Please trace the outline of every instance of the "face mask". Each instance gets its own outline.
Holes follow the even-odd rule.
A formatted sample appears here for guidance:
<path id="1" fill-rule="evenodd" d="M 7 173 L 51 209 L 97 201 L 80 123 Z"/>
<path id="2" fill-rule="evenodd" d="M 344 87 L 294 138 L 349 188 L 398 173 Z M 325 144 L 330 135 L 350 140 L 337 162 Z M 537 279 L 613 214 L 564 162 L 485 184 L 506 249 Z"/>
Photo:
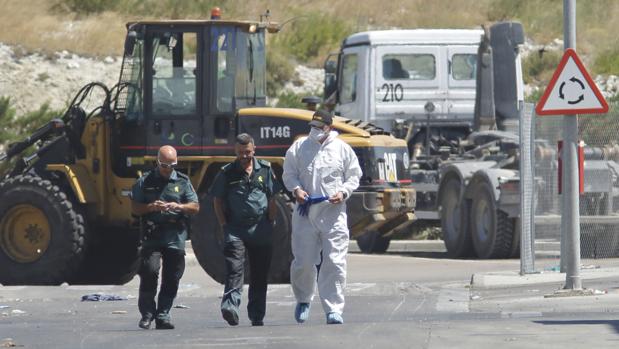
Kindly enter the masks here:
<path id="1" fill-rule="evenodd" d="M 327 135 L 327 133 L 323 130 L 312 127 L 309 134 L 309 138 L 317 142 L 321 142 Z"/>

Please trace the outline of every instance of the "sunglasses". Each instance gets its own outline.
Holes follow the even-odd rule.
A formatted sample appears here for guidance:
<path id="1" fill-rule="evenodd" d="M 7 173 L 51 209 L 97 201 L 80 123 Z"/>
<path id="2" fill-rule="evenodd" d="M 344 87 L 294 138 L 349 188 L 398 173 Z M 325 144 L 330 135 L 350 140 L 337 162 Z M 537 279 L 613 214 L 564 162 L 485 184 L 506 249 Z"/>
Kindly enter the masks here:
<path id="1" fill-rule="evenodd" d="M 164 163 L 158 160 L 157 161 L 158 165 L 163 168 L 166 169 L 172 169 L 176 167 L 177 165 L 177 163 L 173 163 L 169 164 L 170 163 Z"/>

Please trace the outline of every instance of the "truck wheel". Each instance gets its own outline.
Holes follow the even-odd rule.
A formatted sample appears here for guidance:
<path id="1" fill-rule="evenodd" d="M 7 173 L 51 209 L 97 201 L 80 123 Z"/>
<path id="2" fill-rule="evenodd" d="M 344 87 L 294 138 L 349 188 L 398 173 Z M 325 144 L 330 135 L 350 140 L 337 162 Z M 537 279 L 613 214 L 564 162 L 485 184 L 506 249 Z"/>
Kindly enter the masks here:
<path id="1" fill-rule="evenodd" d="M 72 284 L 80 284 L 105 285 L 109 284 L 118 285 L 122 285 L 132 280 L 138 271 L 140 259 L 139 231 L 126 228 L 112 227 L 106 227 L 96 231 L 96 235 L 91 237 L 93 241 L 86 246 L 85 251 L 85 257 L 79 272 L 75 279 L 68 281 Z"/>
<path id="2" fill-rule="evenodd" d="M 484 182 L 475 188 L 473 195 L 473 201 L 471 211 L 472 220 L 471 223 L 473 242 L 474 247 L 478 257 L 483 259 L 496 258 L 509 258 L 512 252 L 513 235 L 515 226 L 514 219 L 510 219 L 507 214 L 499 210 L 494 199 L 493 190 L 489 183 Z"/>
<path id="3" fill-rule="evenodd" d="M 457 179 L 453 178 L 446 181 L 441 190 L 441 195 L 439 199 L 439 206 L 442 232 L 445 245 L 449 256 L 453 258 L 459 258 L 472 256 L 474 252 L 472 242 L 470 227 L 468 220 L 470 207 L 468 203 L 461 199 L 461 187 L 460 183 Z"/>
<path id="4" fill-rule="evenodd" d="M 223 251 L 223 232 L 217 223 L 213 205 L 213 197 L 203 193 L 200 202 L 200 211 L 192 220 L 191 240 L 194 253 L 202 268 L 216 281 L 223 284 L 225 280 L 226 269 Z M 273 253 L 268 282 L 272 284 L 289 283 L 290 278 L 289 273 L 292 257 L 290 241 L 291 225 L 291 207 L 283 195 L 275 195 L 277 210 L 276 223 L 273 230 Z M 249 282 L 249 276 L 248 257 L 245 261 L 245 283 Z"/>
<path id="5" fill-rule="evenodd" d="M 357 237 L 356 240 L 358 246 L 361 252 L 370 254 L 375 253 L 384 253 L 387 251 L 390 244 L 390 237 L 382 237 L 378 231 L 371 231 Z"/>
<path id="6" fill-rule="evenodd" d="M 0 260 L 0 282 L 4 285 L 57 285 L 74 277 L 83 260 L 86 235 L 83 218 L 74 208 L 66 194 L 48 180 L 29 175 L 20 175 L 6 180 L 0 183 Z"/>

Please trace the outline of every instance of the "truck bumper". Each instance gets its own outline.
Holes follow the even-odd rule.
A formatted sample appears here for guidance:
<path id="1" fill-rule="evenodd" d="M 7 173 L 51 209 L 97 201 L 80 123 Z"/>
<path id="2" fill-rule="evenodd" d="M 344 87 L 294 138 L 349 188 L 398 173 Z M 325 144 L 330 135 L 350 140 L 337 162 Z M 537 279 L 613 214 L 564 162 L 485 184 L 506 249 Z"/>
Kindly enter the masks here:
<path id="1" fill-rule="evenodd" d="M 368 232 L 373 231 L 379 231 L 382 236 L 389 236 L 406 228 L 415 221 L 414 211 L 416 200 L 416 193 L 414 188 L 394 188 L 376 192 L 362 191 L 353 192 L 352 196 L 347 202 L 348 225 L 350 230 L 351 237 L 355 238 Z"/>

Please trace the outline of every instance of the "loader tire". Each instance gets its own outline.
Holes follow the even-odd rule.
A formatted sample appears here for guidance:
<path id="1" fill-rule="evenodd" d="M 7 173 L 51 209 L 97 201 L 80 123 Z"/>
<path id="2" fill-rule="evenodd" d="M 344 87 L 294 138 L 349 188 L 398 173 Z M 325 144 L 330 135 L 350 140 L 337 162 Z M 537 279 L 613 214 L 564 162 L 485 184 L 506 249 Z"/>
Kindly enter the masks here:
<path id="1" fill-rule="evenodd" d="M 380 232 L 376 231 L 371 231 L 358 236 L 356 239 L 357 244 L 361 252 L 369 254 L 379 254 L 384 253 L 387 251 L 391 241 L 390 237 L 385 237 L 380 235 Z"/>
<path id="2" fill-rule="evenodd" d="M 212 195 L 202 194 L 200 201 L 200 211 L 192 220 L 192 227 L 191 242 L 194 254 L 202 267 L 214 280 L 220 283 L 225 283 L 226 271 L 225 261 L 223 253 L 224 241 L 223 231 L 219 225 L 215 215 Z M 273 252 L 268 282 L 272 284 L 289 283 L 290 279 L 289 271 L 292 258 L 290 241 L 291 227 L 291 206 L 283 195 L 276 195 L 277 216 L 273 230 Z M 249 260 L 246 254 L 244 278 L 245 283 L 249 283 Z"/>
<path id="3" fill-rule="evenodd" d="M 478 257 L 483 259 L 498 258 L 509 258 L 512 253 L 513 236 L 515 229 L 515 219 L 509 218 L 507 214 L 499 210 L 494 196 L 492 188 L 488 182 L 483 182 L 475 187 L 473 194 L 473 201 L 471 209 L 471 225 L 473 240 L 473 246 Z"/>
<path id="4" fill-rule="evenodd" d="M 140 254 L 139 231 L 120 227 L 106 227 L 102 229 L 96 230 L 91 239 L 92 242 L 85 248 L 85 257 L 79 272 L 75 279 L 68 281 L 72 284 L 115 285 L 122 285 L 132 280 L 138 271 L 140 263 Z"/>
<path id="5" fill-rule="evenodd" d="M 459 180 L 453 178 L 448 180 L 442 185 L 439 200 L 439 209 L 442 233 L 448 256 L 452 258 L 458 258 L 469 257 L 474 255 L 471 232 L 469 221 L 469 213 L 470 209 L 469 204 L 461 195 L 461 186 Z"/>
<path id="6" fill-rule="evenodd" d="M 79 214 L 66 194 L 57 186 L 39 177 L 30 175 L 20 175 L 3 180 L 0 184 L 0 264 L 0 283 L 4 285 L 58 285 L 74 277 L 83 261 L 86 232 L 83 216 Z"/>

